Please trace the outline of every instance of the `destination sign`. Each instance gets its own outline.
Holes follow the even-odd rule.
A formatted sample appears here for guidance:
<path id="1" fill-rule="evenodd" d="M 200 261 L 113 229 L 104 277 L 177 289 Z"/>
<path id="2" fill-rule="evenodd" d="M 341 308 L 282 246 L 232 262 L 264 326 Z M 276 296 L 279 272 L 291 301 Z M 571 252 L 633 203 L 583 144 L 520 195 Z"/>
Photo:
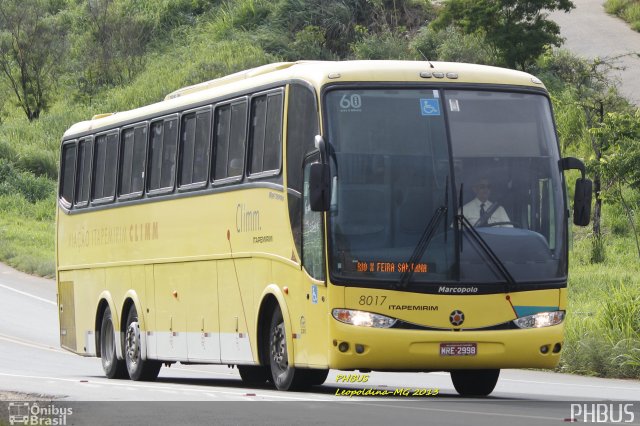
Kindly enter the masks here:
<path id="1" fill-rule="evenodd" d="M 394 262 L 376 261 L 357 261 L 356 263 L 356 268 L 357 272 L 395 273 L 403 273 L 409 271 L 413 271 L 413 273 L 429 273 L 429 267 L 427 263 Z"/>

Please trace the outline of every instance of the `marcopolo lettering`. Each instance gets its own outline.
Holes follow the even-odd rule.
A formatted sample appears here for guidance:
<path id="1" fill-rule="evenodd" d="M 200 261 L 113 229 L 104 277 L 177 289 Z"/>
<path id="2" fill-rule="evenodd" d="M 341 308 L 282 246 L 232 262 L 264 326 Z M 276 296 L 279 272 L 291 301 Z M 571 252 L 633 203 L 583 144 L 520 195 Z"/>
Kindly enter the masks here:
<path id="1" fill-rule="evenodd" d="M 438 290 L 438 293 L 450 294 L 473 294 L 478 292 L 478 287 L 454 287 L 440 286 Z"/>

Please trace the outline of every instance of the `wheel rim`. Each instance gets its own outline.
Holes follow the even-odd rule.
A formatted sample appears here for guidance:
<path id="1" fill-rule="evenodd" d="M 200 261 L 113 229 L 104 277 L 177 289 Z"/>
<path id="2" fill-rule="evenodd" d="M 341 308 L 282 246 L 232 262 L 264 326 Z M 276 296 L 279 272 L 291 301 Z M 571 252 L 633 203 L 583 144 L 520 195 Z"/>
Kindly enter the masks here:
<path id="1" fill-rule="evenodd" d="M 104 367 L 108 370 L 111 366 L 114 360 L 114 334 L 113 327 L 110 320 L 106 322 L 105 328 L 103 332 L 103 362 Z"/>
<path id="2" fill-rule="evenodd" d="M 129 362 L 131 367 L 135 367 L 138 362 L 140 353 L 140 349 L 139 326 L 138 322 L 135 321 L 128 325 L 125 342 L 126 348 L 127 359 Z"/>
<path id="3" fill-rule="evenodd" d="M 281 322 L 275 326 L 273 330 L 273 335 L 271 347 L 271 356 L 274 363 L 277 368 L 281 371 L 285 371 L 288 367 L 288 363 L 286 343 L 286 337 L 284 328 L 284 324 L 285 323 Z"/>

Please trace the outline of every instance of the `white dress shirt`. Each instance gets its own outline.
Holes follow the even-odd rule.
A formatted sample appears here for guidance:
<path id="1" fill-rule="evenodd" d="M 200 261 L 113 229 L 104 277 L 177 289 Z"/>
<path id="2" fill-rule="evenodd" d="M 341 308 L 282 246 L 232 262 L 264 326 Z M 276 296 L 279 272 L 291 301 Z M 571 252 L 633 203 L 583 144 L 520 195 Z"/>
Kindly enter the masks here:
<path id="1" fill-rule="evenodd" d="M 474 227 L 480 218 L 480 211 L 483 203 L 477 197 L 471 201 L 465 204 L 462 211 L 464 215 Z M 511 222 L 506 212 L 502 206 L 499 206 L 488 219 L 487 222 L 489 224 L 501 222 Z M 488 200 L 484 202 L 484 208 L 485 212 L 489 210 L 493 204 L 493 203 Z M 495 226 L 514 227 L 510 223 L 503 225 L 497 225 Z"/>

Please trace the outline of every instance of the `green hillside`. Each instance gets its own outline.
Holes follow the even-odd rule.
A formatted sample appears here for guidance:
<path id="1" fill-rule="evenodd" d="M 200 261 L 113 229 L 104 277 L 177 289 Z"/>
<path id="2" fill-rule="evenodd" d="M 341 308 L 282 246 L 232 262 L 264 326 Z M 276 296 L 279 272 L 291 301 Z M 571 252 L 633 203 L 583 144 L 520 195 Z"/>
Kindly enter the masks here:
<path id="1" fill-rule="evenodd" d="M 640 206 L 640 113 L 616 92 L 613 84 L 604 76 L 610 64 L 599 60 L 583 61 L 560 49 L 553 23 L 547 23 L 534 7 L 569 8 L 567 0 L 536 0 L 532 10 L 516 10 L 505 0 L 431 2 L 427 0 L 242 0 L 231 1 L 181 0 L 95 0 L 1 0 L 0 17 L 0 260 L 27 272 L 50 277 L 54 275 L 54 231 L 57 173 L 60 137 L 70 125 L 99 113 L 125 110 L 161 100 L 166 94 L 178 88 L 271 62 L 305 59 L 429 59 L 480 63 L 523 69 L 540 77 L 551 91 L 563 154 L 579 157 L 587 161 L 590 176 L 599 181 L 600 189 L 594 210 L 596 227 L 574 229 L 567 340 L 561 370 L 586 374 L 640 378 L 640 254 L 637 211 Z"/>

